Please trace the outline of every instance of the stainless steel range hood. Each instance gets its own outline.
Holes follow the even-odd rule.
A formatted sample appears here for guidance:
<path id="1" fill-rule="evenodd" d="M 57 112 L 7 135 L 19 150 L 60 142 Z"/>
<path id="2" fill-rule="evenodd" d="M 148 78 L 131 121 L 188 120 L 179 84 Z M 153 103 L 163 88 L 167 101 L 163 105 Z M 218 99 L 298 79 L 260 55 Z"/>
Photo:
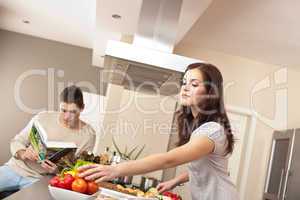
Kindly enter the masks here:
<path id="1" fill-rule="evenodd" d="M 130 44 L 118 41 L 108 41 L 105 53 L 104 64 L 105 69 L 110 71 L 109 76 L 106 76 L 106 82 L 121 85 L 128 89 L 143 91 L 152 91 L 156 92 L 159 88 L 160 94 L 169 95 L 177 93 L 179 82 L 187 65 L 201 61 L 194 59 L 172 54 L 175 42 L 182 0 L 143 0 L 139 20 L 138 28 L 137 32 L 134 36 L 133 44 Z"/>

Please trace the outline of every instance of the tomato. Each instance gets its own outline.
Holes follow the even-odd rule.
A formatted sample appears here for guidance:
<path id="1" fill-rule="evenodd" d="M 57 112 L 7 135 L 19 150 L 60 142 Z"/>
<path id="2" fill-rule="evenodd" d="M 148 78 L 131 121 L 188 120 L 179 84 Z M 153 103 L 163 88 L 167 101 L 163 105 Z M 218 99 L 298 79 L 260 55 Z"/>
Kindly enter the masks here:
<path id="1" fill-rule="evenodd" d="M 49 182 L 50 185 L 54 187 L 58 187 L 58 185 L 59 181 L 60 181 L 58 176 L 56 176 L 52 178 Z"/>
<path id="2" fill-rule="evenodd" d="M 66 189 L 71 190 L 72 188 L 72 184 L 74 180 L 75 180 L 73 176 L 69 174 L 66 174 L 64 177 L 63 181 L 65 185 Z"/>
<path id="3" fill-rule="evenodd" d="M 86 183 L 88 184 L 87 194 L 91 195 L 97 192 L 99 188 L 99 186 L 94 182 L 90 182 Z"/>
<path id="4" fill-rule="evenodd" d="M 60 179 L 58 185 L 58 187 L 64 189 L 68 189 L 68 185 L 65 183 L 63 179 Z"/>
<path id="5" fill-rule="evenodd" d="M 78 192 L 82 193 L 86 193 L 88 186 L 87 182 L 83 179 L 82 178 L 78 178 L 74 180 L 72 184 L 72 190 Z"/>
<path id="6" fill-rule="evenodd" d="M 49 182 L 50 185 L 56 187 L 60 188 L 65 189 L 71 190 L 72 188 L 72 184 L 75 179 L 74 179 L 72 175 L 68 174 L 66 174 L 66 175 L 62 177 L 58 176 L 53 177 Z"/>

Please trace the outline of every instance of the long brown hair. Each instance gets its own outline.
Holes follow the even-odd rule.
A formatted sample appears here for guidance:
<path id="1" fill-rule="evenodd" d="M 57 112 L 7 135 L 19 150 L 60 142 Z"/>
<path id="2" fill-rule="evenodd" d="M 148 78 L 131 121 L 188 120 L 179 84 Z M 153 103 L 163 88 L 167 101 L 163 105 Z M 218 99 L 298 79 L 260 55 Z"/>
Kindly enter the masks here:
<path id="1" fill-rule="evenodd" d="M 234 139 L 231 128 L 229 120 L 225 110 L 223 90 L 223 79 L 221 74 L 219 70 L 214 65 L 206 63 L 195 63 L 188 66 L 185 72 L 192 69 L 198 69 L 201 71 L 204 81 L 206 92 L 205 97 L 199 106 L 200 111 L 198 115 L 194 118 L 190 107 L 182 105 L 176 113 L 179 138 L 178 146 L 180 146 L 187 143 L 190 140 L 191 134 L 194 130 L 203 124 L 207 122 L 213 121 L 218 123 L 222 125 L 223 127 L 228 141 L 226 154 L 232 153 L 234 146 Z"/>

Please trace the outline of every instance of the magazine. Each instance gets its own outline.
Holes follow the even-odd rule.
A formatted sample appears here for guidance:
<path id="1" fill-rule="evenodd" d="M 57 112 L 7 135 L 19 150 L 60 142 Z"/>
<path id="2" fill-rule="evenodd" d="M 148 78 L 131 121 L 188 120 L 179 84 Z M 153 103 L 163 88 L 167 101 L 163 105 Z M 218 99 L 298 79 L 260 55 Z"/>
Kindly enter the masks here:
<path id="1" fill-rule="evenodd" d="M 46 159 L 47 159 L 54 163 L 58 162 L 60 159 L 70 153 L 75 154 L 77 147 L 75 143 L 70 142 L 52 141 L 48 141 L 47 134 L 45 130 L 42 126 L 38 121 L 35 121 L 32 126 L 31 131 L 30 129 L 29 139 L 32 146 L 34 150 L 38 153 L 39 159 L 40 163 L 41 162 Z"/>

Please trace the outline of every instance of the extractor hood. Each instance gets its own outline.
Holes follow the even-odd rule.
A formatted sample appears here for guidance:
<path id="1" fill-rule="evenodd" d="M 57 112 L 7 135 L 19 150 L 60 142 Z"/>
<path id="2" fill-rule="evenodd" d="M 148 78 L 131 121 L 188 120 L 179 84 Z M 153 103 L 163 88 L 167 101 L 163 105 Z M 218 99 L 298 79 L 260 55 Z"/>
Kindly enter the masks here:
<path id="1" fill-rule="evenodd" d="M 182 2 L 182 0 L 143 0 L 139 20 L 138 29 L 134 36 L 133 44 L 117 41 L 109 40 L 105 51 L 104 64 L 105 71 L 109 71 L 109 75 L 105 76 L 106 82 L 121 85 L 128 89 L 141 91 L 156 92 L 159 90 L 160 94 L 169 95 L 178 93 L 179 85 L 180 80 L 185 69 L 189 64 L 202 61 L 173 54 L 173 50 L 176 38 L 177 29 Z"/>

